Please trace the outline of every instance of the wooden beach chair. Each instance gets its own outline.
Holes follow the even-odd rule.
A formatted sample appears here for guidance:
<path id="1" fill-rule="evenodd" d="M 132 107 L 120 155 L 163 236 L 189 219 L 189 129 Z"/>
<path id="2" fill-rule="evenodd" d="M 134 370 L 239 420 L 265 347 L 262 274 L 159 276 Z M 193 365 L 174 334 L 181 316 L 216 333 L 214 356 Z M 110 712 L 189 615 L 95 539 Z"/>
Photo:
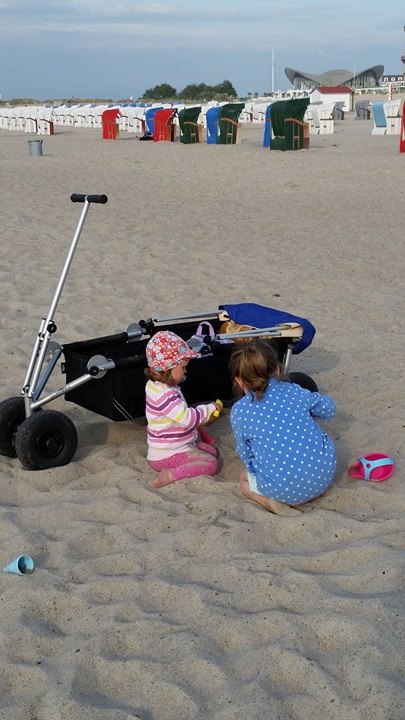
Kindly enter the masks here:
<path id="1" fill-rule="evenodd" d="M 201 106 L 195 106 L 197 107 L 184 108 L 178 112 L 178 117 L 180 129 L 180 139 L 181 143 L 188 144 L 203 142 L 204 127 L 203 124 L 198 122 L 201 111 Z"/>
<path id="2" fill-rule="evenodd" d="M 241 113 L 245 106 L 245 103 L 229 103 L 222 106 L 220 110 L 219 121 L 219 144 L 239 144 L 241 141 L 241 125 L 238 121 Z"/>
<path id="3" fill-rule="evenodd" d="M 298 150 L 304 148 L 304 114 L 310 102 L 309 98 L 297 98 L 299 99 L 277 101 L 271 104 L 271 120 L 272 136 L 270 144 L 270 149 L 280 150 L 284 151 L 289 150 Z"/>

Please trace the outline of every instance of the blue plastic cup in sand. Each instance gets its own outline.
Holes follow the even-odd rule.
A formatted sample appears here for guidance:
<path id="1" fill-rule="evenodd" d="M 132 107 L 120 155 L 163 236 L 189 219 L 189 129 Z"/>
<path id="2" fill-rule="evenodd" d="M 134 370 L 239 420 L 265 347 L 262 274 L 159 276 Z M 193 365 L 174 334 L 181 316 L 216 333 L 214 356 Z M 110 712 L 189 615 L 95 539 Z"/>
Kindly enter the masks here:
<path id="1" fill-rule="evenodd" d="M 3 572 L 13 573 L 19 575 L 30 575 L 34 570 L 34 562 L 30 556 L 25 554 L 19 556 L 12 561 L 6 566 L 3 568 Z"/>

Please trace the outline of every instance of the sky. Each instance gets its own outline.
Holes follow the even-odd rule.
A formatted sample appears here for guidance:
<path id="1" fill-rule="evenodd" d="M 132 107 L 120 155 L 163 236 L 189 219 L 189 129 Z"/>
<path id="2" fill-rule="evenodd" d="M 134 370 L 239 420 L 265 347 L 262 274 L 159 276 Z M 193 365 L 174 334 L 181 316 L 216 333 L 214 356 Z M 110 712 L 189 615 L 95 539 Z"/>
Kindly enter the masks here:
<path id="1" fill-rule="evenodd" d="M 386 3 L 374 0 L 226 0 L 54 0 L 0 0 L 0 94 L 3 100 L 17 98 L 52 99 L 89 98 L 121 99 L 138 98 L 149 88 L 167 82 L 179 91 L 191 83 L 219 84 L 224 80 L 230 80 L 241 98 L 250 93 L 271 92 L 274 77 L 274 89 L 286 89 L 291 86 L 283 71 L 286 66 L 306 72 L 318 73 L 333 69 L 360 71 L 377 64 L 384 65 L 385 73 L 398 74 L 402 72 L 401 55 L 405 54 L 405 8 L 403 0 L 390 0 Z"/>

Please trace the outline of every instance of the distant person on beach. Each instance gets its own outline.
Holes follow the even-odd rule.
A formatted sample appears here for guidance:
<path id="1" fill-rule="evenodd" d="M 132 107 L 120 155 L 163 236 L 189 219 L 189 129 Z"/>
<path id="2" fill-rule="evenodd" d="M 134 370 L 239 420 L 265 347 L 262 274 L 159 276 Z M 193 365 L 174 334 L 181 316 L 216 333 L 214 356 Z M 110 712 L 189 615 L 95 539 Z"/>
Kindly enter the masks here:
<path id="1" fill-rule="evenodd" d="M 271 512 L 281 515 L 294 515 L 299 512 L 290 506 L 305 503 L 322 495 L 332 484 L 336 468 L 336 458 L 334 444 L 328 436 L 319 426 L 314 418 L 327 419 L 333 417 L 336 411 L 335 402 L 329 397 L 318 392 L 311 392 L 295 384 L 280 379 L 280 368 L 277 356 L 269 344 L 262 340 L 247 342 L 235 348 L 230 358 L 230 371 L 235 383 L 244 396 L 233 405 L 230 416 L 232 429 L 236 440 L 236 450 L 245 467 L 240 478 L 240 488 L 243 495 Z"/>
<path id="2" fill-rule="evenodd" d="M 159 331 L 149 341 L 146 347 L 146 355 L 148 367 L 145 371 L 148 380 L 146 384 L 146 407 L 148 452 L 147 457 L 152 468 L 158 471 L 158 477 L 150 484 L 156 488 L 168 485 L 180 480 L 201 475 L 215 475 L 220 468 L 215 438 L 202 427 L 220 407 L 220 403 L 201 404 L 196 407 L 189 407 L 179 387 L 186 377 L 186 369 L 190 360 L 198 356 L 198 353 L 191 349 L 184 340 L 171 331 Z"/>

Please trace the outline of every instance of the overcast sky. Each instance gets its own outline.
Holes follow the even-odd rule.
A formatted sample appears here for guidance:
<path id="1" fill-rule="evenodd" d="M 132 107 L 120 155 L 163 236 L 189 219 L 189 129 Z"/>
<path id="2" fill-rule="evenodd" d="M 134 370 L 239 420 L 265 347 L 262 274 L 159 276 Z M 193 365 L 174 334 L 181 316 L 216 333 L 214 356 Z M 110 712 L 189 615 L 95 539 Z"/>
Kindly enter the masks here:
<path id="1" fill-rule="evenodd" d="M 291 87 L 284 73 L 285 66 L 316 73 L 335 68 L 359 71 L 376 64 L 384 65 L 386 73 L 402 73 L 401 55 L 405 54 L 405 0 L 341 0 L 215 0 L 80 0 L 0 0 L 0 93 L 3 99 L 23 97 L 41 99 L 78 97 L 119 99 L 140 96 L 148 88 L 166 81 L 179 90 L 189 83 L 217 84 L 226 79 L 231 81 L 240 96 L 253 92 L 263 93 L 271 90 L 273 49 L 275 89 Z"/>

